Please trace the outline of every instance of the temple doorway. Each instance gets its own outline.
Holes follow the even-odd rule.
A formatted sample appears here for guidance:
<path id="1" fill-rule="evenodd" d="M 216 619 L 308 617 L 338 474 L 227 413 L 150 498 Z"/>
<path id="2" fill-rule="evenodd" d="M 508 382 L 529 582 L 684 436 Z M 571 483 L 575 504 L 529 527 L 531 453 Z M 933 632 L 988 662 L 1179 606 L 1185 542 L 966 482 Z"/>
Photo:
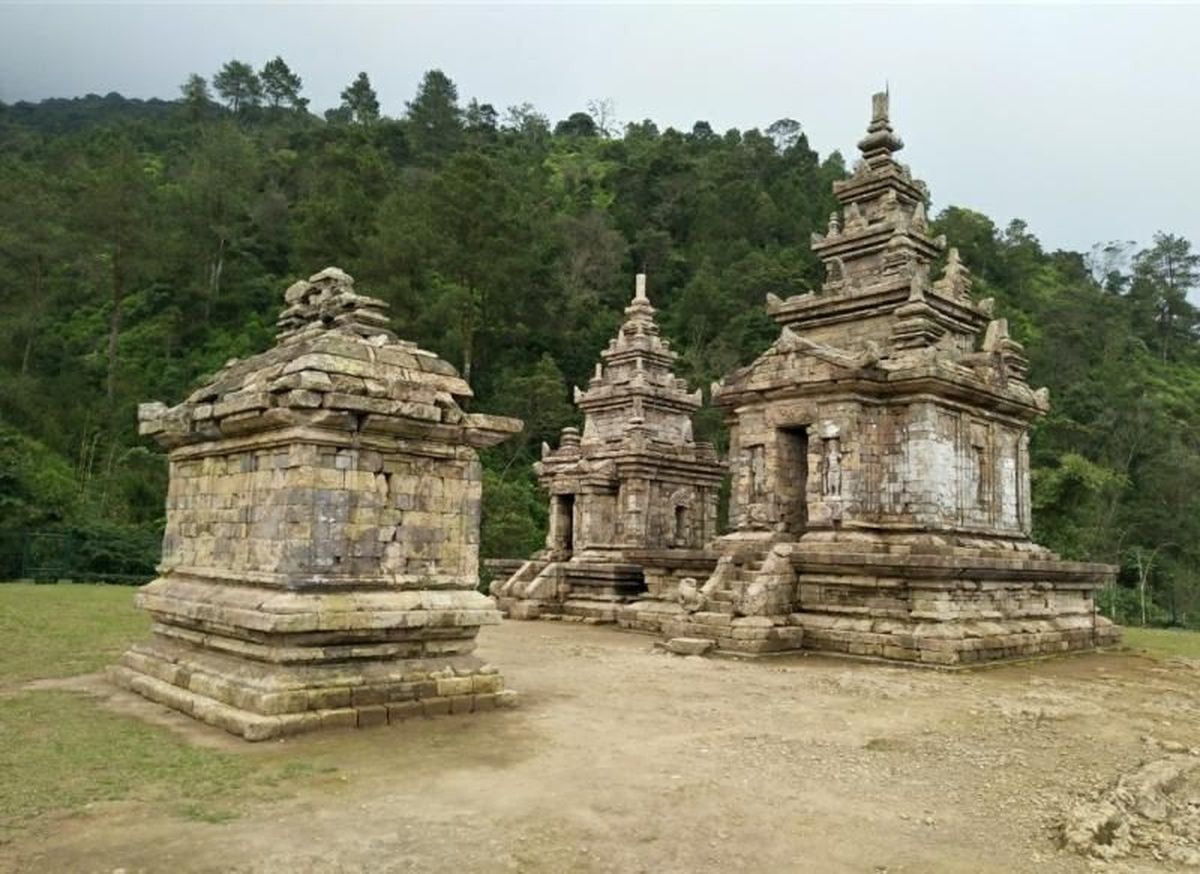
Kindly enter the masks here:
<path id="1" fill-rule="evenodd" d="M 554 495 L 554 522 L 556 534 L 556 547 L 569 553 L 573 552 L 574 546 L 574 517 L 575 495 L 571 494 Z"/>
<path id="2" fill-rule="evenodd" d="M 798 535 L 806 531 L 808 518 L 807 498 L 808 484 L 808 429 L 802 426 L 779 429 L 777 446 L 779 455 L 777 496 L 781 523 L 787 532 Z"/>

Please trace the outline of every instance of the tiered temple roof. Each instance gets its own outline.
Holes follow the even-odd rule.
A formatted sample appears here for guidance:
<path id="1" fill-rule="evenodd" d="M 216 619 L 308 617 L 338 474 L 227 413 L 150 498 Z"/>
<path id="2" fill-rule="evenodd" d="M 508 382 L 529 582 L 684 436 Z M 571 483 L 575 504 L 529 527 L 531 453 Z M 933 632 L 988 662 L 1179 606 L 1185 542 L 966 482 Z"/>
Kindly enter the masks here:
<path id="1" fill-rule="evenodd" d="M 743 389 L 760 389 L 773 380 L 774 357 L 795 352 L 805 353 L 844 370 L 873 368 L 893 382 L 918 376 L 918 370 L 964 384 L 979 383 L 1026 406 L 1043 410 L 1048 406 L 1044 392 L 1033 392 L 1024 382 L 1027 365 L 1021 345 L 1009 338 L 1005 319 L 992 319 L 993 300 L 972 298 L 972 277 L 956 249 L 947 247 L 946 238 L 931 233 L 926 213 L 928 188 L 894 157 L 904 146 L 890 124 L 887 93 L 873 96 L 871 120 L 866 135 L 858 144 L 861 155 L 850 178 L 833 183 L 841 209 L 831 214 L 826 234 L 813 233 L 812 248 L 826 268 L 821 290 L 783 298 L 767 294 L 768 314 L 783 327 L 779 340 L 761 359 L 714 386 L 714 397 L 722 404 L 737 403 Z M 931 274 L 944 255 L 944 264 L 936 280 Z"/>
<path id="2" fill-rule="evenodd" d="M 621 439 L 633 430 L 641 431 L 647 438 L 674 443 L 692 443 L 691 415 L 703 404 L 700 390 L 689 392 L 686 381 L 675 376 L 673 369 L 678 356 L 662 336 L 654 318 L 655 310 L 646 295 L 646 274 L 637 274 L 633 301 L 624 310 L 626 319 L 601 356 L 586 390 L 575 388 L 574 401 L 586 416 L 583 443 L 610 442 Z"/>

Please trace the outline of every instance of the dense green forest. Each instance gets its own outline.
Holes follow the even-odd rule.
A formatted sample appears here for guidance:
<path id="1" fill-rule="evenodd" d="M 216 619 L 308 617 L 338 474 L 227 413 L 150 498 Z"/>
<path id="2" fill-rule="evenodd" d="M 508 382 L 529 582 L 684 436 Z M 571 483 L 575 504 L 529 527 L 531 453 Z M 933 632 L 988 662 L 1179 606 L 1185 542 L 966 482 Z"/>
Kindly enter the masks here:
<path id="1" fill-rule="evenodd" d="M 366 73 L 347 85 L 340 106 L 319 117 L 309 112 L 299 77 L 278 57 L 258 69 L 234 60 L 212 77 L 189 76 L 178 100 L 131 101 L 115 95 L 0 106 L 0 326 L 0 579 L 28 569 L 33 545 L 78 577 L 137 577 L 153 566 L 161 524 L 166 464 L 154 446 L 136 435 L 135 406 L 140 400 L 178 401 L 206 372 L 270 346 L 284 287 L 330 264 L 350 271 L 363 291 L 390 300 L 396 330 L 457 364 L 475 389 L 477 409 L 522 417 L 527 430 L 486 457 L 484 554 L 518 557 L 539 545 L 546 508 L 529 469 L 541 443 L 576 421 L 569 386 L 584 383 L 598 352 L 616 328 L 636 270 L 646 270 L 665 333 L 681 353 L 681 374 L 700 387 L 752 358 L 776 336 L 762 300 L 816 286 L 822 275 L 807 242 L 833 209 L 831 183 L 846 173 L 842 155 L 817 156 L 796 121 L 784 118 L 760 130 L 718 132 L 702 120 L 683 132 L 646 120 L 617 127 L 604 101 L 553 122 L 528 105 L 506 108 L 460 99 L 453 81 L 437 70 L 424 75 L 401 118 L 385 118 Z M 1086 253 L 1045 250 L 1022 221 L 1003 228 L 968 208 L 946 207 L 936 222 L 975 272 L 979 296 L 992 296 L 1031 356 L 1031 383 L 1050 386 L 1054 408 L 1033 437 L 1036 534 L 1065 556 L 1117 562 L 1121 581 L 1100 599 L 1122 621 L 1200 625 L 1200 316 L 1186 295 L 1200 284 L 1200 260 L 1185 239 L 1162 232 L 1145 248 L 1105 243 Z M 705 409 L 697 434 L 724 443 L 718 415 Z"/>

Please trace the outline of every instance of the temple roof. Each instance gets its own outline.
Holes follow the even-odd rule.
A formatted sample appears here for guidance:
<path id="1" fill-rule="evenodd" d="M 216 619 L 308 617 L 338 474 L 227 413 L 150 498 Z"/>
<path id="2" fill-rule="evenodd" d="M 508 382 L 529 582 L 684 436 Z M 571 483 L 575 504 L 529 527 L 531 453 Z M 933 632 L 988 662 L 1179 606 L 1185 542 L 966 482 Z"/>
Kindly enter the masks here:
<path id="1" fill-rule="evenodd" d="M 908 321 L 919 309 L 923 320 L 915 332 L 902 327 L 891 330 L 890 340 L 899 347 L 933 345 L 945 336 L 974 337 L 987 323 L 987 313 L 971 297 L 971 276 L 955 249 L 950 249 L 942 277 L 931 280 L 931 267 L 947 250 L 945 237 L 932 237 L 926 212 L 929 189 L 894 157 L 904 146 L 890 122 L 888 93 L 878 93 L 872 97 L 872 114 L 865 137 L 858 144 L 861 155 L 850 178 L 834 182 L 833 189 L 841 208 L 830 216 L 826 233 L 812 235 L 812 249 L 825 266 L 825 278 L 820 290 L 783 299 L 768 296 L 768 312 L 783 325 L 799 330 L 810 324 L 879 318 L 893 322 Z"/>
<path id="2" fill-rule="evenodd" d="M 170 408 L 158 402 L 139 405 L 140 433 L 154 437 L 166 447 L 200 443 L 233 435 L 297 426 L 378 432 L 451 441 L 460 439 L 477 446 L 490 445 L 521 429 L 519 420 L 464 412 L 459 404 L 473 393 L 452 365 L 413 343 L 397 339 L 390 329 L 384 301 L 355 293 L 350 275 L 332 266 L 287 289 L 275 347 L 244 360 L 231 360 L 182 403 Z"/>
<path id="3" fill-rule="evenodd" d="M 866 134 L 858 145 L 861 155 L 850 178 L 832 183 L 840 208 L 830 216 L 827 233 L 812 236 L 812 249 L 825 265 L 825 278 L 819 290 L 783 298 L 767 295 L 767 312 L 782 326 L 779 339 L 760 358 L 714 385 L 714 400 L 726 407 L 755 392 L 797 389 L 801 383 L 816 385 L 853 377 L 872 383 L 913 383 L 933 378 L 1028 410 L 1045 411 L 1048 403 L 1045 392 L 1035 392 L 1025 383 L 1026 363 L 1021 345 L 1008 336 L 1006 321 L 992 318 L 992 300 L 974 300 L 971 275 L 956 249 L 948 248 L 944 236 L 932 237 L 926 213 L 928 190 L 895 156 L 904 146 L 891 125 L 887 92 L 872 97 L 872 113 Z M 933 264 L 945 254 L 945 263 L 939 277 L 931 278 Z"/>
<path id="4" fill-rule="evenodd" d="M 648 427 L 654 436 L 677 437 L 686 431 L 687 441 L 691 441 L 690 415 L 702 404 L 701 391 L 689 392 L 686 381 L 673 375 L 678 356 L 662 336 L 654 317 L 655 311 L 646 294 L 646 274 L 637 274 L 634 297 L 624 311 L 625 319 L 615 336 L 601 353 L 595 372 L 586 389 L 575 388 L 575 401 L 592 426 L 585 425 L 584 439 L 610 439 L 634 425 Z"/>

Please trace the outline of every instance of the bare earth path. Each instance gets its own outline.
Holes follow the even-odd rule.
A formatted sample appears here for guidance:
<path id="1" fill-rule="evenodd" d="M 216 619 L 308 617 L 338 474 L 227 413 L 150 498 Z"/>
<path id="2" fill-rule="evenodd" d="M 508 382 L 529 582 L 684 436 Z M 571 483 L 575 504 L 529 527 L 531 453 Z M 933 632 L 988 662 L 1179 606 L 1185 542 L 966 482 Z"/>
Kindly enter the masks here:
<path id="1" fill-rule="evenodd" d="M 92 681 L 109 705 L 163 721 L 197 740 L 251 756 L 293 755 L 338 770 L 304 778 L 279 801 L 250 806 L 238 819 L 221 825 L 186 820 L 139 802 L 104 804 L 45 823 L 0 849 L 0 871 L 341 872 L 443 871 L 622 872 L 768 871 L 936 872 L 1089 871 L 1094 864 L 1059 846 L 1059 825 L 1066 810 L 1147 762 L 1200 745 L 1200 665 L 1185 661 L 1159 662 L 1127 654 L 1094 655 L 966 673 L 936 673 L 813 657 L 753 662 L 681 658 L 654 653 L 649 639 L 605 628 L 510 622 L 483 632 L 481 650 L 524 695 L 516 710 L 305 737 L 254 748 Z M 1104 865 L 1106 871 L 1192 870 L 1143 848 L 1130 859 Z M 1200 817 L 1200 785 L 1192 781 L 1178 790 L 1189 794 Z"/>

